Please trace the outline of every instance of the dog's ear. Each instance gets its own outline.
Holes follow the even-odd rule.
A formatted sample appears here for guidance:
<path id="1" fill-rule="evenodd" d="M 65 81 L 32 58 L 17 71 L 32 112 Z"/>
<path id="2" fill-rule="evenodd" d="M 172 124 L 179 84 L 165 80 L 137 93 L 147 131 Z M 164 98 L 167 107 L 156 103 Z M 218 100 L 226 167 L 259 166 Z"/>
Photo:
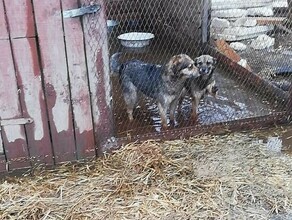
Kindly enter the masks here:
<path id="1" fill-rule="evenodd" d="M 217 63 L 217 58 L 214 58 L 213 56 L 213 65 L 216 65 Z"/>

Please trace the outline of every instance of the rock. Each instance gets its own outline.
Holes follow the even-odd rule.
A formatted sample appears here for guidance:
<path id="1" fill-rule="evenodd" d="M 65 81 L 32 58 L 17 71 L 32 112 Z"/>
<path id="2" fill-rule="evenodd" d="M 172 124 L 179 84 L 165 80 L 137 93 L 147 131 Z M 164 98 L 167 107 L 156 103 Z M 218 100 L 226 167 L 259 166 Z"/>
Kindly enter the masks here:
<path id="1" fill-rule="evenodd" d="M 265 49 L 271 47 L 275 44 L 275 38 L 269 37 L 268 35 L 264 34 L 260 35 L 256 38 L 256 39 L 252 41 L 250 47 L 256 50 L 258 50 Z"/>
<path id="2" fill-rule="evenodd" d="M 269 31 L 273 30 L 274 26 L 272 25 L 268 25 L 266 26 L 245 27 L 232 27 L 224 29 L 224 31 L 220 33 L 216 33 L 212 36 L 216 39 L 223 39 L 227 41 L 238 41 L 246 39 L 251 39 L 256 37 L 262 34 L 266 34 Z"/>
<path id="3" fill-rule="evenodd" d="M 245 68 L 247 68 L 247 60 L 246 59 L 242 59 L 237 63 L 240 65 Z"/>
<path id="4" fill-rule="evenodd" d="M 248 12 L 247 10 L 243 9 L 228 9 L 226 10 L 215 10 L 211 12 L 211 16 L 213 17 L 224 18 L 237 18 L 247 16 Z"/>
<path id="5" fill-rule="evenodd" d="M 212 6 L 211 4 L 212 10 L 232 9 L 256 7 L 259 7 L 271 5 L 275 0 L 256 0 L 248 1 L 238 0 L 212 0 Z M 276 0 L 279 1 L 284 1 L 282 0 Z"/>
<path id="6" fill-rule="evenodd" d="M 252 27 L 257 25 L 257 21 L 256 18 L 253 18 L 244 17 L 237 19 L 232 25 L 236 27 L 236 26 L 239 27 L 243 27 L 241 26 L 248 27 Z"/>
<path id="7" fill-rule="evenodd" d="M 280 7 L 278 8 L 283 7 L 288 7 L 288 3 L 287 0 L 274 0 L 273 3 L 273 7 Z M 213 2 L 212 3 L 213 5 Z"/>
<path id="8" fill-rule="evenodd" d="M 245 43 L 238 42 L 234 42 L 230 44 L 230 47 L 235 50 L 238 51 L 243 51 L 247 49 L 247 45 L 243 44 Z"/>
<path id="9" fill-rule="evenodd" d="M 270 7 L 265 7 L 251 8 L 247 9 L 248 16 L 262 16 L 267 17 L 272 16 L 274 15 L 273 8 L 274 7 L 268 6 Z"/>
<path id="10" fill-rule="evenodd" d="M 222 19 L 215 17 L 217 18 L 212 19 L 211 26 L 211 28 L 218 29 L 226 28 L 230 27 L 230 22 L 226 19 Z"/>

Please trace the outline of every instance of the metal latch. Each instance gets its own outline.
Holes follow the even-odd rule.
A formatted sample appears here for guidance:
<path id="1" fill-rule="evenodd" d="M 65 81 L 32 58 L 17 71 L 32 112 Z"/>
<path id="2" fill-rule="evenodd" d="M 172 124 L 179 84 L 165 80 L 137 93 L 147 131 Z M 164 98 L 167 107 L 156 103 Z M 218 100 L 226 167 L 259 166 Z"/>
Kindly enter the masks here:
<path id="1" fill-rule="evenodd" d="M 88 6 L 87 6 L 76 9 L 74 9 L 63 11 L 63 18 L 71 18 L 78 17 L 82 16 L 86 14 L 90 14 L 98 12 L 101 8 L 101 5 L 97 4 L 93 4 Z"/>
<path id="2" fill-rule="evenodd" d="M 14 125 L 20 125 L 29 124 L 33 122 L 33 119 L 31 118 L 20 118 L 16 119 L 4 119 L 0 120 L 0 129 L 1 131 L 1 126 Z"/>

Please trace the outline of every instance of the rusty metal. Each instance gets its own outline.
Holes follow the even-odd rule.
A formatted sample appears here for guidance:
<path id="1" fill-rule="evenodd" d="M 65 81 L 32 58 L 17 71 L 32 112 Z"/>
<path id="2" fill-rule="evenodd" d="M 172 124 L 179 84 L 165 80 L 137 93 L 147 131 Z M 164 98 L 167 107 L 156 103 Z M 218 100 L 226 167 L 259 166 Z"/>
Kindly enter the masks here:
<path id="1" fill-rule="evenodd" d="M 250 130 L 261 129 L 271 127 L 271 126 L 287 124 L 288 122 L 288 118 L 286 112 L 276 113 L 272 115 L 262 116 L 254 118 L 244 119 L 222 123 L 215 124 L 209 125 L 202 125 L 190 127 L 181 128 L 159 132 L 160 133 L 150 133 L 113 139 L 103 143 L 101 150 L 102 153 L 107 152 L 111 152 L 116 149 L 126 144 L 133 142 L 139 143 L 148 140 L 153 140 L 160 141 L 180 139 L 191 138 L 189 137 L 205 134 L 225 134 L 229 132 L 240 132 Z"/>
<path id="2" fill-rule="evenodd" d="M 97 12 L 101 9 L 101 5 L 97 4 L 92 4 L 94 5 L 91 5 L 83 7 L 76 9 L 74 9 L 63 11 L 63 18 L 73 18 L 82 16 L 88 14 L 96 13 Z"/>

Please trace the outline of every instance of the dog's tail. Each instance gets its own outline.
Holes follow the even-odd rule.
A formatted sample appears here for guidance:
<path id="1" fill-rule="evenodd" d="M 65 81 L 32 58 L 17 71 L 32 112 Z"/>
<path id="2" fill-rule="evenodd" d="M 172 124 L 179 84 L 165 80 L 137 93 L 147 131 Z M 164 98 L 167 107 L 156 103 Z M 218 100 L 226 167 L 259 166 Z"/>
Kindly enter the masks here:
<path id="1" fill-rule="evenodd" d="M 118 74 L 121 67 L 121 65 L 119 61 L 120 57 L 122 54 L 122 52 L 116 52 L 118 53 L 114 53 L 110 58 L 110 68 L 112 75 L 116 75 Z"/>

